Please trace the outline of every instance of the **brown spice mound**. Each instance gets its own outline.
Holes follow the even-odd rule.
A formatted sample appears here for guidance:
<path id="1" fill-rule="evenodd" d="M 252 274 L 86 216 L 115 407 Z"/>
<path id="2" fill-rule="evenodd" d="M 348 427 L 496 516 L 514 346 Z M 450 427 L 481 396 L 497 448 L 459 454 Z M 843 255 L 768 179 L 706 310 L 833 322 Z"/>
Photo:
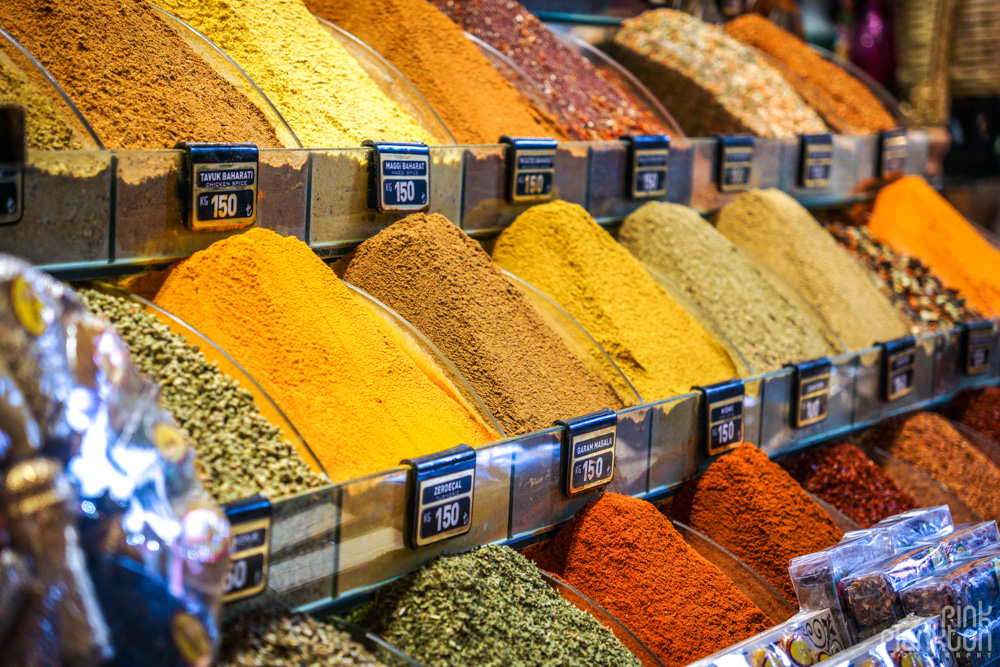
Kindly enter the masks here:
<path id="1" fill-rule="evenodd" d="M 948 415 L 964 425 L 982 434 L 996 443 L 1000 444 L 1000 387 L 989 387 L 984 389 L 966 391 L 959 395 L 949 407 Z"/>
<path id="2" fill-rule="evenodd" d="M 680 667 L 763 631 L 774 624 L 723 573 L 688 546 L 666 518 L 649 502 L 608 492 L 587 505 L 564 525 L 549 545 L 529 547 L 524 553 L 540 567 L 556 574 L 596 601 L 632 631 L 668 667 Z"/>
<path id="3" fill-rule="evenodd" d="M 335 267 L 344 279 L 374 296 L 398 312 L 426 335 L 465 376 L 509 436 L 547 428 L 556 420 L 580 416 L 608 407 L 616 410 L 623 406 L 609 385 L 590 372 L 553 331 L 517 287 L 508 280 L 479 245 L 443 216 L 416 214 L 403 219 L 363 243 Z"/>
<path id="4" fill-rule="evenodd" d="M 844 442 L 812 451 L 782 462 L 782 466 L 802 485 L 805 490 L 818 496 L 855 521 L 864 529 L 885 518 L 916 508 L 918 504 L 909 494 L 902 490 L 870 459 L 852 443 Z"/>
<path id="5" fill-rule="evenodd" d="M 262 147 L 280 147 L 279 140 L 265 115 L 232 85 L 220 76 L 166 24 L 149 4 L 140 0 L 4 0 L 0 5 L 0 26 L 7 30 L 41 62 L 71 98 L 108 149 L 147 149 L 172 148 L 180 141 L 251 141 Z"/>
<path id="6" fill-rule="evenodd" d="M 866 440 L 914 466 L 938 482 L 981 517 L 988 520 L 1000 518 L 1000 471 L 987 456 L 965 439 L 949 420 L 937 413 L 923 412 L 885 423 L 876 430 L 866 435 Z"/>
<path id="7" fill-rule="evenodd" d="M 687 484 L 670 509 L 677 519 L 719 543 L 745 562 L 795 605 L 797 597 L 788 574 L 788 565 L 791 558 L 819 551 L 838 542 L 843 535 L 830 518 L 808 495 L 791 476 L 762 451 L 751 444 L 745 443 L 731 453 L 715 461 L 700 478 Z"/>
<path id="8" fill-rule="evenodd" d="M 808 101 L 814 106 L 826 122 L 836 131 L 861 134 L 891 129 L 898 124 L 864 84 L 814 51 L 803 41 L 757 14 L 745 14 L 726 24 L 725 29 L 733 37 L 770 55 L 790 71 L 788 82 Z"/>
<path id="9" fill-rule="evenodd" d="M 304 0 L 310 11 L 338 25 L 367 43 L 400 70 L 429 102 L 461 144 L 495 144 L 504 134 L 526 136 L 566 138 L 550 117 L 533 107 L 493 66 L 459 27 L 426 0 L 368 0 L 364 2 L 347 3 L 336 0 Z"/>

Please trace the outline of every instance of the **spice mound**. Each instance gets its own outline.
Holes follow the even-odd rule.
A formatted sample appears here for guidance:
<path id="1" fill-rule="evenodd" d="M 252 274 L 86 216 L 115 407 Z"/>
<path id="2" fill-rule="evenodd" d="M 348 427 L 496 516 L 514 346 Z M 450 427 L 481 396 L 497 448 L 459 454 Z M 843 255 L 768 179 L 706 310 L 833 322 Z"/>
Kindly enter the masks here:
<path id="1" fill-rule="evenodd" d="M 362 244 L 336 268 L 342 277 L 396 310 L 428 337 L 459 370 L 483 400 L 508 436 L 544 429 L 557 420 L 589 414 L 606 407 L 618 410 L 623 405 L 610 387 L 591 372 L 548 325 L 524 295 L 505 277 L 479 244 L 442 216 L 417 214 L 401 220 Z"/>
<path id="2" fill-rule="evenodd" d="M 750 190 L 722 208 L 716 226 L 729 240 L 761 261 L 794 287 L 824 318 L 837 335 L 853 350 L 864 348 L 876 342 L 896 339 L 908 333 L 909 326 L 861 265 L 842 248 L 818 223 L 811 214 L 790 196 L 777 190 Z"/>
<path id="3" fill-rule="evenodd" d="M 400 70 L 428 101 L 461 144 L 489 144 L 497 142 L 502 135 L 565 138 L 553 119 L 531 105 L 493 66 L 461 29 L 427 0 L 368 0 L 364 2 L 346 3 L 333 0 L 305 0 L 310 11 L 343 28 L 368 44 Z"/>
<path id="4" fill-rule="evenodd" d="M 160 385 L 162 402 L 193 441 L 198 456 L 196 463 L 203 484 L 217 502 L 226 503 L 259 494 L 273 498 L 324 485 L 328 482 L 324 475 L 312 471 L 293 445 L 284 439 L 280 430 L 261 415 L 251 393 L 206 358 L 200 350 L 136 303 L 92 289 L 81 289 L 76 292 L 90 311 L 108 319 L 123 338 L 137 369 Z"/>
<path id="5" fill-rule="evenodd" d="M 791 136 L 796 134 L 826 132 L 826 126 L 820 118 L 758 53 L 730 37 L 721 29 L 682 12 L 659 8 L 624 21 L 613 42 L 614 56 L 632 71 L 662 102 L 689 136 L 749 133 L 765 137 Z"/>
<path id="6" fill-rule="evenodd" d="M 217 667 L 270 667 L 280 665 L 306 665 L 320 667 L 386 667 L 379 660 L 348 635 L 303 613 L 274 610 L 266 610 L 241 619 L 224 635 L 216 663 Z"/>
<path id="7" fill-rule="evenodd" d="M 668 667 L 681 667 L 767 629 L 773 623 L 725 575 L 686 544 L 667 518 L 648 502 L 617 494 L 607 493 L 588 504 L 562 527 L 554 539 L 546 545 L 531 547 L 524 553 L 540 567 L 556 574 L 596 601 L 630 629 Z"/>
<path id="8" fill-rule="evenodd" d="M 961 322 L 980 318 L 978 314 L 955 290 L 946 288 L 927 266 L 917 258 L 896 252 L 891 246 L 874 238 L 867 226 L 859 226 L 829 219 L 823 223 L 827 229 L 842 246 L 848 250 L 880 281 L 883 293 L 889 297 L 904 316 L 913 321 L 915 333 L 923 327 L 934 329 L 953 326 Z M 859 214 L 846 213 L 850 218 Z"/>
<path id="9" fill-rule="evenodd" d="M 261 147 L 280 147 L 275 131 L 259 108 L 219 74 L 174 31 L 147 2 L 140 0 L 4 0 L 0 5 L 0 24 L 40 61 L 78 107 L 107 149 L 147 149 L 172 148 L 180 141 L 217 142 L 254 142 Z"/>
<path id="10" fill-rule="evenodd" d="M 823 323 L 811 313 L 807 313 L 788 296 L 777 289 L 769 278 L 742 252 L 716 230 L 694 210 L 678 204 L 650 202 L 627 217 L 618 233 L 619 242 L 638 259 L 674 281 L 710 316 L 743 355 L 756 373 L 779 369 L 786 362 L 828 356 L 839 352 L 839 345 L 825 338 L 820 329 Z"/>
<path id="11" fill-rule="evenodd" d="M 865 85 L 815 51 L 805 42 L 755 13 L 742 15 L 724 25 L 728 34 L 748 46 L 759 49 L 773 58 L 785 68 L 786 79 L 822 116 L 835 132 L 862 134 L 895 128 L 897 123 Z"/>
<path id="12" fill-rule="evenodd" d="M 233 356 L 264 388 L 297 428 L 334 482 L 390 468 L 407 457 L 424 455 L 463 443 L 477 446 L 493 440 L 497 436 L 472 413 L 433 363 L 384 326 L 304 243 L 292 237 L 284 238 L 268 230 L 257 229 L 217 242 L 175 266 L 157 293 L 155 303 L 191 324 Z"/>
<path id="13" fill-rule="evenodd" d="M 947 287 L 957 290 L 973 306 L 986 316 L 1000 315 L 1000 250 L 991 245 L 957 210 L 919 176 L 907 176 L 882 189 L 876 199 L 870 222 L 870 229 L 875 238 L 887 243 L 897 251 L 920 259 L 938 276 Z"/>
<path id="14" fill-rule="evenodd" d="M 359 146 L 365 139 L 420 141 L 433 146 L 437 140 L 394 101 L 384 93 L 346 49 L 319 24 L 301 0 L 159 0 L 160 5 L 189 23 L 217 44 L 245 70 L 280 112 L 305 147 Z"/>
<path id="15" fill-rule="evenodd" d="M 916 508 L 918 504 L 911 496 L 901 489 L 870 459 L 852 443 L 844 442 L 815 450 L 785 461 L 781 464 L 802 486 L 805 490 L 821 498 L 863 527 L 867 528 L 885 518 Z"/>
<path id="16" fill-rule="evenodd" d="M 692 386 L 720 382 L 737 376 L 737 369 L 725 348 L 660 286 L 631 254 L 619 244 L 579 205 L 558 201 L 536 206 L 521 214 L 498 238 L 493 256 L 498 265 L 532 284 L 566 309 L 600 343 L 645 400 L 655 400 L 687 392 Z"/>
<path id="17" fill-rule="evenodd" d="M 795 605 L 797 597 L 788 574 L 788 563 L 792 558 L 822 550 L 838 542 L 844 534 L 788 473 L 752 444 L 745 443 L 731 453 L 716 460 L 701 477 L 687 484 L 670 509 L 677 519 L 713 539 L 745 562 Z"/>
<path id="18" fill-rule="evenodd" d="M 995 519 L 1000 517 L 1000 471 L 987 456 L 962 436 L 949 420 L 937 413 L 924 412 L 894 420 L 865 435 L 866 441 L 885 450 L 912 465 L 939 483 L 983 519 Z"/>
<path id="19" fill-rule="evenodd" d="M 508 547 L 495 545 L 480 548 L 458 556 L 445 556 L 381 589 L 371 603 L 357 611 L 352 620 L 380 636 L 428 667 L 481 666 L 579 665 L 637 667 L 641 664 L 600 621 L 572 605 L 542 579 L 536 567 L 528 560 Z"/>
<path id="20" fill-rule="evenodd" d="M 1000 387 L 989 387 L 984 389 L 968 390 L 959 395 L 949 407 L 948 414 L 964 425 L 984 435 L 995 443 L 1000 445 Z"/>
<path id="21" fill-rule="evenodd" d="M 479 38 L 510 58 L 561 111 L 566 132 L 586 141 L 615 140 L 626 134 L 660 134 L 670 132 L 656 117 L 641 109 L 618 87 L 604 78 L 594 66 L 568 46 L 522 5 L 512 0 L 432 0 L 434 4 L 465 30 Z"/>

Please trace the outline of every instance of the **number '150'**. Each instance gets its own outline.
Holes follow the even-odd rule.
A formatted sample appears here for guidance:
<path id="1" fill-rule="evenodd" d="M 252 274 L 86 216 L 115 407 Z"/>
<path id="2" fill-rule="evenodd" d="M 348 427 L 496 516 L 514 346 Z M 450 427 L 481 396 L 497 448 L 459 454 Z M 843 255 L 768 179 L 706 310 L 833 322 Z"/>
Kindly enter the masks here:
<path id="1" fill-rule="evenodd" d="M 211 203 L 214 208 L 214 218 L 226 218 L 235 217 L 237 213 L 238 200 L 236 194 L 214 194 L 211 199 Z"/>

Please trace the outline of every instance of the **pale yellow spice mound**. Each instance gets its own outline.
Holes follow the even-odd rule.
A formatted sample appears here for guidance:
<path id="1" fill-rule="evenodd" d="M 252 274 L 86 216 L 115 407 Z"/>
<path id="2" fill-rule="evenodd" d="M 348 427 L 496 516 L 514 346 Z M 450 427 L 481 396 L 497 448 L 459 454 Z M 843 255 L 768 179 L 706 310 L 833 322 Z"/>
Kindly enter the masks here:
<path id="1" fill-rule="evenodd" d="M 185 20 L 217 44 L 243 68 L 274 104 L 305 147 L 335 147 L 356 146 L 366 139 L 423 142 L 433 146 L 439 143 L 416 120 L 382 92 L 357 61 L 319 23 L 300 0 L 155 0 L 155 4 Z"/>
<path id="2" fill-rule="evenodd" d="M 688 392 L 692 386 L 719 382 L 738 376 L 736 366 L 724 347 L 660 286 L 631 254 L 619 244 L 579 205 L 557 201 L 533 207 L 522 214 L 498 238 L 493 257 L 499 265 L 531 283 L 558 303 L 579 321 L 604 348 L 645 400 L 656 400 Z"/>

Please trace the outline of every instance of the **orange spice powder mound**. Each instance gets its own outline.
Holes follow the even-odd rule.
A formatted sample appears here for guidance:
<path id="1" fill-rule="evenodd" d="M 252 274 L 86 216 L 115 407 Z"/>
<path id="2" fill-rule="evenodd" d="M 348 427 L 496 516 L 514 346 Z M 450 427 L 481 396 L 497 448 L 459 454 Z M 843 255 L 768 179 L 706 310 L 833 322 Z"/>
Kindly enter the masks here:
<path id="1" fill-rule="evenodd" d="M 218 242 L 173 267 L 156 296 L 155 303 L 194 326 L 234 357 L 264 388 L 288 416 L 335 482 L 395 467 L 404 458 L 428 454 L 463 443 L 477 447 L 499 437 L 473 414 L 427 359 L 379 321 L 306 245 L 293 237 L 283 238 L 272 231 L 256 229 Z"/>
<path id="2" fill-rule="evenodd" d="M 989 316 L 1000 313 L 1000 251 L 989 243 L 957 210 L 919 176 L 907 176 L 883 188 L 876 199 L 869 227 L 875 237 L 891 246 L 898 252 L 911 255 L 926 263 L 946 286 L 956 290 L 983 314 Z"/>

